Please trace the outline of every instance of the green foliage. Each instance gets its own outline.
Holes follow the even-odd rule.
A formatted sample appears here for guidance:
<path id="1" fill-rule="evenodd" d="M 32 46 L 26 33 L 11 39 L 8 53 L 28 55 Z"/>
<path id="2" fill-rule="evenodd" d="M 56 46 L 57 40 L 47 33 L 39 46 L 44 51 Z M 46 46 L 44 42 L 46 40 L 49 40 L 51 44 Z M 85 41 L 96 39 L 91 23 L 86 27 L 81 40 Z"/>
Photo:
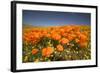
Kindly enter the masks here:
<path id="1" fill-rule="evenodd" d="M 46 47 L 50 44 L 47 43 L 51 41 L 51 39 L 50 38 L 44 37 L 42 38 L 41 39 L 37 44 L 37 48 L 40 48 L 40 46 L 42 47 Z"/>
<path id="2" fill-rule="evenodd" d="M 51 42 L 55 48 L 56 48 L 56 47 L 59 43 L 59 41 L 57 40 L 53 40 L 52 38 Z"/>

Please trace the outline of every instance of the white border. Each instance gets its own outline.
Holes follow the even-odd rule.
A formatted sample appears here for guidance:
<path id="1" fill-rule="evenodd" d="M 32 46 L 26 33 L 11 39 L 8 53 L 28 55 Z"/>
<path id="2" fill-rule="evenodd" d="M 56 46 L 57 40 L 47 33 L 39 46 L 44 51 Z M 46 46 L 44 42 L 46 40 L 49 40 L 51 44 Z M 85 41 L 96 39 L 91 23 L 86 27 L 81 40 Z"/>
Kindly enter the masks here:
<path id="1" fill-rule="evenodd" d="M 67 6 L 65 7 L 61 6 L 63 7 L 57 6 L 51 6 L 39 5 L 35 5 L 21 4 L 17 4 L 17 15 L 16 13 L 17 19 L 16 18 L 17 25 L 16 23 L 17 27 L 17 34 L 16 34 L 17 36 L 16 41 L 17 39 L 16 44 L 17 42 L 16 47 L 17 45 L 16 51 L 17 49 L 16 54 L 17 54 L 16 61 L 17 70 L 27 69 L 31 69 L 46 68 L 59 67 L 63 67 L 78 66 L 93 65 L 95 65 L 96 61 L 95 63 L 96 59 L 95 61 L 96 53 L 95 55 L 96 51 L 96 47 L 95 43 L 96 43 L 95 37 L 96 39 L 95 35 L 96 29 L 95 29 L 96 27 L 96 23 L 95 25 L 96 21 L 96 15 L 95 17 L 96 10 L 92 8 L 88 8 L 76 7 L 67 7 Z M 91 60 L 81 60 L 71 61 L 55 62 L 48 62 L 32 63 L 22 63 L 22 12 L 23 8 L 25 10 L 35 10 L 50 11 L 57 11 L 61 12 L 59 11 L 66 12 L 76 12 L 87 13 L 91 13 Z"/>

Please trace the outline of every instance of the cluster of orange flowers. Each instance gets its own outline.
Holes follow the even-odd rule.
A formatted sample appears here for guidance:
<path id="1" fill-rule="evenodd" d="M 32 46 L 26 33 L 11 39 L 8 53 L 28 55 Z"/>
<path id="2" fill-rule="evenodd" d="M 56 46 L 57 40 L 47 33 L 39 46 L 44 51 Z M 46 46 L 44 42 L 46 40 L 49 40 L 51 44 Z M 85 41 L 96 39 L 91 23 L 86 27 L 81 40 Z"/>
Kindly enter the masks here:
<path id="1" fill-rule="evenodd" d="M 46 57 L 50 57 L 50 56 L 54 51 L 54 49 L 50 47 L 45 47 L 47 48 L 43 48 L 42 51 L 42 56 Z M 56 50 L 60 52 L 64 50 L 63 46 L 59 44 L 59 46 L 58 44 L 56 48 L 58 49 Z M 32 52 L 33 55 L 37 54 L 39 51 L 38 49 L 33 49 Z"/>
<path id="2" fill-rule="evenodd" d="M 27 29 L 23 34 L 23 40 L 28 43 L 32 43 L 33 44 L 38 42 L 42 37 L 46 37 L 59 41 L 61 43 L 56 47 L 58 51 L 63 51 L 63 47 L 61 44 L 64 44 L 69 44 L 70 41 L 74 40 L 82 47 L 83 47 L 87 46 L 89 37 L 88 36 L 88 32 L 86 31 L 81 31 L 81 27 L 80 26 L 76 26 L 75 25 L 71 26 L 61 26 L 49 27 L 42 29 L 37 28 L 36 30 L 35 28 Z M 45 47 L 47 48 L 43 48 L 42 51 L 42 56 L 44 56 L 49 57 L 50 55 L 51 54 L 52 54 L 54 50 L 50 47 Z M 32 54 L 36 54 L 39 50 L 37 49 L 33 49 L 32 52 Z"/>
<path id="3" fill-rule="evenodd" d="M 84 31 L 82 33 L 79 26 L 67 26 L 61 27 L 57 26 L 59 27 L 53 27 L 46 29 L 39 29 L 41 30 L 37 29 L 29 29 L 25 32 L 27 33 L 23 33 L 23 37 L 24 41 L 30 42 L 34 44 L 35 42 L 39 41 L 42 37 L 46 37 L 51 38 L 55 40 L 57 40 L 63 44 L 69 43 L 71 40 L 75 39 L 75 41 L 81 45 L 84 45 L 81 43 L 85 43 L 83 44 L 85 45 L 88 39 L 88 32 Z"/>

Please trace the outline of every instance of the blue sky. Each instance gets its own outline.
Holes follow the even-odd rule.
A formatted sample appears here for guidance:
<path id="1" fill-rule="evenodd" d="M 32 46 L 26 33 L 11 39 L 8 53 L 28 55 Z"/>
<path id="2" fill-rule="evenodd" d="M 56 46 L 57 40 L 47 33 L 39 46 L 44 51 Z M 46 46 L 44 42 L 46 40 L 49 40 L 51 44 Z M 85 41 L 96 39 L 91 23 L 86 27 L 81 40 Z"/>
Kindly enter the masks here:
<path id="1" fill-rule="evenodd" d="M 23 24 L 28 24 L 36 26 L 52 26 L 59 25 L 63 25 L 67 24 L 65 25 L 70 24 L 78 24 L 78 25 L 82 24 L 86 25 L 90 25 L 91 23 L 90 24 L 91 20 L 90 21 L 91 17 L 91 14 L 89 13 L 82 13 L 68 12 L 60 12 L 46 11 L 41 11 L 27 10 L 23 10 Z"/>

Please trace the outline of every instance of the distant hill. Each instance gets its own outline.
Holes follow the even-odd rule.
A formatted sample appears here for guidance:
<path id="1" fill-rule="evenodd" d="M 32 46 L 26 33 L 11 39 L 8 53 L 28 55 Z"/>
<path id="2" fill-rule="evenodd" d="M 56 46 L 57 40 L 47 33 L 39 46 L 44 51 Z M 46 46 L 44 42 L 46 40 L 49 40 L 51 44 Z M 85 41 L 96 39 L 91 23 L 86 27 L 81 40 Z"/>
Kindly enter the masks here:
<path id="1" fill-rule="evenodd" d="M 85 26 L 90 27 L 90 25 L 86 25 L 82 24 L 81 25 L 77 24 L 68 24 L 70 25 L 66 24 L 59 26 L 60 25 L 56 26 L 37 26 L 29 24 L 23 24 L 23 28 L 43 28 L 41 29 L 46 28 L 60 27 L 71 26 L 80 26 L 85 27 L 83 26 L 87 27 Z"/>

